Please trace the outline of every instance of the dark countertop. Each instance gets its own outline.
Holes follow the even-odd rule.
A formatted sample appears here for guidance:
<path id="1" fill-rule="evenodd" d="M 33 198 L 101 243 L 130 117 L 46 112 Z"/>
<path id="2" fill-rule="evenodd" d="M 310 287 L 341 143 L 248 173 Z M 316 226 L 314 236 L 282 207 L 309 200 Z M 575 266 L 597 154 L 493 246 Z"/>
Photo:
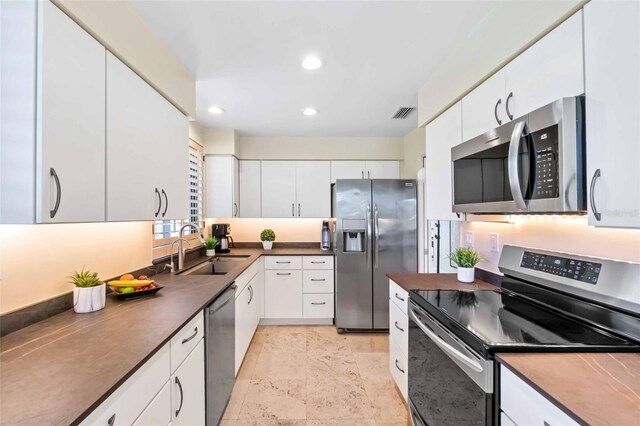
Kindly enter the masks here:
<path id="1" fill-rule="evenodd" d="M 496 359 L 512 371 L 575 420 L 582 424 L 605 425 L 638 425 L 640 421 L 640 353 L 557 353 L 535 354 L 496 354 Z"/>
<path id="2" fill-rule="evenodd" d="M 279 248 L 274 250 L 251 249 L 233 249 L 231 254 L 250 254 L 245 261 L 234 262 L 234 267 L 225 276 L 160 274 L 153 277 L 158 285 L 165 287 L 154 296 L 135 300 L 123 301 L 108 293 L 105 309 L 89 314 L 76 314 L 70 310 L 0 338 L 0 424 L 63 424 L 78 423 L 104 400 L 141 366 L 192 318 L 219 295 L 250 265 L 262 255 L 333 255 L 333 253 L 316 249 L 294 248 Z M 207 259 L 203 257 L 186 265 L 191 267 Z"/>
<path id="3" fill-rule="evenodd" d="M 455 273 L 451 274 L 429 274 L 407 273 L 391 273 L 386 276 L 407 291 L 416 290 L 458 290 L 465 291 L 488 290 L 493 290 L 497 287 L 476 277 L 473 283 L 467 284 L 459 282 Z"/>

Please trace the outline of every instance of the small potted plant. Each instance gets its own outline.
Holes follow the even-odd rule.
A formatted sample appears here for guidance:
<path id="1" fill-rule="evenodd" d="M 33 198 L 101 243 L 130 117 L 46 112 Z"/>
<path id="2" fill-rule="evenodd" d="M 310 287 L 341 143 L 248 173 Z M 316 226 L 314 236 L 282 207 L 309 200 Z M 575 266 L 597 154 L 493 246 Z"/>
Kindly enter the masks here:
<path id="1" fill-rule="evenodd" d="M 88 313 L 100 310 L 105 307 L 106 295 L 106 285 L 98 276 L 97 272 L 92 272 L 83 268 L 80 272 L 75 271 L 71 277 L 71 282 L 74 286 L 73 294 L 74 310 L 77 313 Z"/>
<path id="2" fill-rule="evenodd" d="M 264 250 L 268 250 L 272 249 L 273 243 L 276 237 L 275 232 L 271 229 L 264 229 L 260 234 L 260 239 L 262 242 Z"/>
<path id="3" fill-rule="evenodd" d="M 218 245 L 219 241 L 217 237 L 213 236 L 209 236 L 204 243 L 204 244 L 206 251 L 206 256 L 215 256 L 215 247 Z"/>
<path id="4" fill-rule="evenodd" d="M 479 263 L 481 259 L 480 254 L 474 250 L 468 247 L 459 247 L 452 252 L 449 256 L 452 262 L 457 265 L 457 280 L 464 283 L 473 283 L 475 276 L 475 265 Z"/>

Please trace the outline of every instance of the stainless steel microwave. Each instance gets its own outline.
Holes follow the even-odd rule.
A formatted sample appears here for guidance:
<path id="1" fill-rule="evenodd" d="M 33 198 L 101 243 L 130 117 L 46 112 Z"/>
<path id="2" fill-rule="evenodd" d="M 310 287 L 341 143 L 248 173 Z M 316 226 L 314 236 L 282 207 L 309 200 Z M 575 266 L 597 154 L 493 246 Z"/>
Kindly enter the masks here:
<path id="1" fill-rule="evenodd" d="M 586 212 L 586 166 L 584 128 L 584 96 L 563 98 L 511 121 L 495 129 L 452 148 L 452 212 L 479 213 L 534 213 Z"/>

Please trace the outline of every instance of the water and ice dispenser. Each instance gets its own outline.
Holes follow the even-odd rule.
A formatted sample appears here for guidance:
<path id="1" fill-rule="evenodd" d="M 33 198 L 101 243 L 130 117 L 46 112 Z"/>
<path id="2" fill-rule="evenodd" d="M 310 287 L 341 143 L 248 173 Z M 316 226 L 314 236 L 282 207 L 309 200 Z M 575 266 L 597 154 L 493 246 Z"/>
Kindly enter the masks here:
<path id="1" fill-rule="evenodd" d="M 366 221 L 363 219 L 343 219 L 342 224 L 343 252 L 365 252 L 365 243 Z"/>

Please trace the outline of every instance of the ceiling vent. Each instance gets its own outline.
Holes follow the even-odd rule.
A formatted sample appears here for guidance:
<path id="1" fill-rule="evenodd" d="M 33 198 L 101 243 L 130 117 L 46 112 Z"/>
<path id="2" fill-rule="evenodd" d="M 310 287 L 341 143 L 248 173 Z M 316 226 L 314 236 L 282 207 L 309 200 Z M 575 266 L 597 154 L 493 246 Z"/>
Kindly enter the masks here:
<path id="1" fill-rule="evenodd" d="M 405 119 L 416 109 L 413 107 L 402 107 L 397 110 L 397 112 L 393 115 L 392 119 Z"/>

